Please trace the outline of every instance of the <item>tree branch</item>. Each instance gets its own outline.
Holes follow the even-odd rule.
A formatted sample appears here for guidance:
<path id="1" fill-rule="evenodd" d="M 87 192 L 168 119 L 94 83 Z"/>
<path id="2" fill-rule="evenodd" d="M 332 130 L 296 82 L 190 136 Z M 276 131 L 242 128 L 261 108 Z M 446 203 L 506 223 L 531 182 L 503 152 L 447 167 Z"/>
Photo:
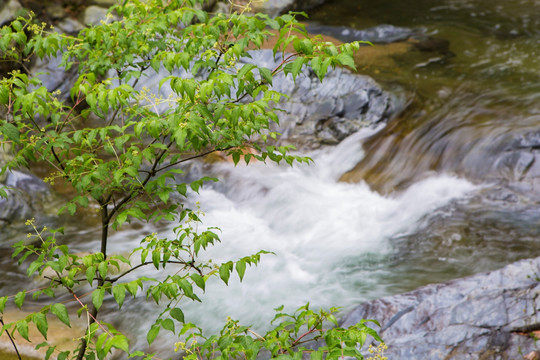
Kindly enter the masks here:
<path id="1" fill-rule="evenodd" d="M 13 347 L 15 350 L 17 356 L 19 360 L 23 360 L 22 359 L 20 355 L 17 347 L 10 333 L 6 329 L 6 334 L 7 334 L 11 342 Z M 5 324 L 3 320 L 3 316 L 0 316 L 0 324 L 3 326 L 5 326 Z"/>

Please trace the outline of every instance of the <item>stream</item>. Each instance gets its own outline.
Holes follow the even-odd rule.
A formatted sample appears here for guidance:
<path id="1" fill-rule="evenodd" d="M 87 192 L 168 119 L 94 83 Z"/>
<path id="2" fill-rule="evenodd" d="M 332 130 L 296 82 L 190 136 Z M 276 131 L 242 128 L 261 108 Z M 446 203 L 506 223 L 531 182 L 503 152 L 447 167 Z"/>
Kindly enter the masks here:
<path id="1" fill-rule="evenodd" d="M 363 301 L 408 291 L 426 284 L 440 282 L 498 268 L 520 259 L 539 256 L 540 188 L 536 178 L 534 158 L 520 169 L 509 155 L 522 156 L 512 144 L 534 136 L 540 122 L 540 0 L 404 0 L 400 1 L 334 0 L 310 12 L 310 21 L 318 24 L 344 26 L 359 29 L 385 24 L 421 29 L 426 35 L 450 41 L 448 52 L 444 55 L 415 50 L 391 56 L 391 61 L 361 68 L 360 72 L 371 76 L 386 88 L 403 87 L 411 94 L 409 106 L 385 127 L 361 130 L 334 147 L 326 147 L 306 154 L 314 159 L 314 165 L 293 167 L 256 164 L 234 167 L 229 163 L 214 164 L 209 171 L 220 176 L 220 183 L 203 188 L 199 195 L 193 194 L 190 202 L 200 201 L 205 226 L 219 226 L 221 241 L 205 255 L 215 261 L 234 259 L 264 249 L 276 255 L 264 255 L 258 268 L 248 268 L 242 285 L 235 277 L 227 287 L 216 280 L 207 285 L 202 304 L 192 303 L 183 306 L 187 321 L 194 322 L 208 331 L 217 331 L 228 315 L 263 332 L 273 315 L 272 309 L 283 304 L 289 312 L 309 301 L 313 307 L 341 306 L 344 312 Z M 130 330 L 139 346 L 143 346 L 145 333 L 157 313 L 153 305 L 142 302 L 127 301 L 122 311 L 132 315 L 118 320 L 119 326 Z M 66 232 L 76 252 L 96 248 L 99 225 L 91 219 L 83 219 Z M 0 262 L 4 275 L 0 285 L 3 293 L 19 290 L 25 274 L 10 261 L 9 241 L 3 247 Z M 141 238 L 156 230 L 142 224 L 113 235 L 110 251 L 114 253 L 137 245 Z M 172 352 L 170 338 L 155 344 L 154 348 Z M 160 234 L 172 236 L 173 224 L 159 228 Z"/>

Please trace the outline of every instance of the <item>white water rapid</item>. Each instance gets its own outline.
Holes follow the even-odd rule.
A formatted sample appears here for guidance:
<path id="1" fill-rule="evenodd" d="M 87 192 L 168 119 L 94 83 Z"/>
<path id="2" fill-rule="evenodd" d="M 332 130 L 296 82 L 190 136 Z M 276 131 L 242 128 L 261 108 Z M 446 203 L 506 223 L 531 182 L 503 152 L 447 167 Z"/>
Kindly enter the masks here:
<path id="1" fill-rule="evenodd" d="M 258 268 L 249 268 L 241 285 L 235 272 L 227 286 L 215 279 L 208 284 L 202 303 L 187 303 L 183 305 L 186 319 L 209 331 L 218 331 L 228 315 L 263 332 L 274 314 L 272 309 L 283 304 L 286 310 L 291 311 L 307 302 L 314 307 L 351 306 L 367 299 L 361 288 L 377 285 L 377 276 L 371 276 L 369 271 L 358 272 L 353 268 L 361 261 L 383 259 L 391 252 L 392 237 L 418 230 L 420 219 L 454 200 L 466 197 L 476 186 L 462 179 L 447 175 L 437 175 L 416 183 L 402 193 L 383 196 L 371 190 L 365 183 L 351 184 L 337 182 L 338 178 L 362 158 L 361 139 L 371 134 L 372 130 L 355 134 L 336 147 L 311 154 L 315 164 L 291 167 L 259 164 L 240 165 L 235 168 L 229 163 L 218 164 L 216 169 L 223 179 L 217 187 L 204 187 L 194 200 L 200 202 L 205 226 L 216 226 L 220 228 L 221 241 L 205 255 L 216 262 L 234 259 L 263 250 L 272 251 L 275 255 L 264 255 Z M 123 238 L 119 233 L 112 242 L 119 250 L 125 241 L 140 241 L 124 234 Z M 174 232 L 170 228 L 167 235 L 172 237 Z M 144 311 L 138 303 L 139 312 Z"/>

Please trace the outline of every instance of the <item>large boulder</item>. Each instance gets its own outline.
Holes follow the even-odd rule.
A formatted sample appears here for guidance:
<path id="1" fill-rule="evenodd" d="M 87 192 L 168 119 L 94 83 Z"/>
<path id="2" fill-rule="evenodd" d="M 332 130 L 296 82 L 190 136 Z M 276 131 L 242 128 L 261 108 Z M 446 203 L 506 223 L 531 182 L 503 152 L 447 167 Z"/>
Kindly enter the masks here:
<path id="1" fill-rule="evenodd" d="M 51 195 L 49 186 L 36 176 L 32 174 L 14 170 L 9 170 L 0 180 L 0 184 L 7 194 L 7 198 L 0 197 L 0 239 L 1 241 L 14 235 L 19 229 L 18 225 L 21 225 L 27 220 L 33 217 L 37 218 L 43 216 L 45 202 L 50 199 Z"/>
<path id="2" fill-rule="evenodd" d="M 10 0 L 6 1 L 4 0 L 0 0 L 0 26 L 1 26 L 15 19 L 19 13 L 22 9 L 21 4 L 16 0 Z"/>
<path id="3" fill-rule="evenodd" d="M 273 89 L 291 96 L 277 106 L 284 111 L 279 113 L 280 124 L 277 130 L 283 134 L 283 138 L 301 147 L 315 148 L 323 144 L 337 144 L 346 137 L 366 126 L 374 126 L 383 123 L 400 111 L 404 105 L 404 98 L 386 91 L 370 77 L 353 73 L 343 68 L 329 69 L 322 83 L 311 70 L 304 70 L 294 82 L 291 75 L 287 76 L 280 74 L 273 80 Z M 281 61 L 281 54 L 277 54 L 275 59 L 270 49 L 251 52 L 252 58 L 243 61 L 265 66 L 270 69 L 276 68 Z"/>
<path id="4" fill-rule="evenodd" d="M 529 333 L 540 329 L 540 319 L 537 300 L 540 289 L 538 278 L 540 271 L 540 258 L 520 261 L 507 266 L 502 269 L 444 283 L 425 286 L 408 293 L 383 298 L 367 302 L 357 307 L 343 319 L 342 326 L 348 327 L 362 319 L 376 319 L 383 325 L 379 332 L 388 346 L 388 350 L 385 354 L 390 359 L 469 359 L 516 359 L 521 358 L 520 354 L 528 354 L 536 349 L 535 340 Z"/>
<path id="5" fill-rule="evenodd" d="M 391 93 L 385 90 L 370 77 L 353 73 L 343 68 L 330 69 L 322 83 L 311 70 L 303 70 L 294 82 L 291 75 L 286 76 L 281 73 L 275 76 L 273 80 L 272 89 L 290 96 L 277 105 L 280 123 L 272 129 L 282 134 L 281 139 L 304 149 L 313 149 L 325 145 L 336 144 L 365 126 L 373 127 L 385 122 L 401 111 L 405 104 L 405 96 L 400 96 L 399 92 Z M 282 54 L 278 53 L 274 59 L 273 50 L 251 50 L 250 57 L 242 58 L 236 66 L 240 67 L 247 63 L 251 63 L 271 69 L 277 68 L 282 61 Z M 137 85 L 138 89 L 147 88 L 157 90 L 160 80 L 170 74 L 162 68 L 157 74 L 151 68 Z M 165 84 L 160 89 L 160 95 L 166 97 L 173 93 L 169 85 Z M 179 69 L 174 75 L 181 77 L 192 77 L 192 75 Z M 161 104 L 157 109 L 165 110 L 168 104 Z M 205 74 L 201 73 L 197 75 L 204 78 Z"/>

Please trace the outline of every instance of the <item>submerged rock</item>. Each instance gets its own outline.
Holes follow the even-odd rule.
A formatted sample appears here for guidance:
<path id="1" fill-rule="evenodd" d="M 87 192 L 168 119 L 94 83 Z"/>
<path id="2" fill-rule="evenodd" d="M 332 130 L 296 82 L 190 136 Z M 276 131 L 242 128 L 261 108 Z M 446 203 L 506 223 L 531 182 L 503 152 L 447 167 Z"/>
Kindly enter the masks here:
<path id="1" fill-rule="evenodd" d="M 374 43 L 384 44 L 401 41 L 404 41 L 412 37 L 421 35 L 425 32 L 421 28 L 420 30 L 402 27 L 399 27 L 387 24 L 383 24 L 377 26 L 361 30 L 359 30 L 343 26 L 311 25 L 307 27 L 308 32 L 316 34 L 324 34 L 338 39 L 343 42 L 362 41 L 368 41 Z"/>
<path id="2" fill-rule="evenodd" d="M 536 349 L 535 339 L 527 334 L 540 328 L 540 317 L 538 313 L 538 306 L 540 258 L 523 260 L 507 266 L 502 269 L 444 283 L 425 286 L 411 292 L 370 301 L 359 306 L 346 316 L 341 325 L 347 327 L 363 319 L 377 319 L 382 325 L 379 333 L 389 347 L 385 354 L 390 359 L 515 359 Z"/>

